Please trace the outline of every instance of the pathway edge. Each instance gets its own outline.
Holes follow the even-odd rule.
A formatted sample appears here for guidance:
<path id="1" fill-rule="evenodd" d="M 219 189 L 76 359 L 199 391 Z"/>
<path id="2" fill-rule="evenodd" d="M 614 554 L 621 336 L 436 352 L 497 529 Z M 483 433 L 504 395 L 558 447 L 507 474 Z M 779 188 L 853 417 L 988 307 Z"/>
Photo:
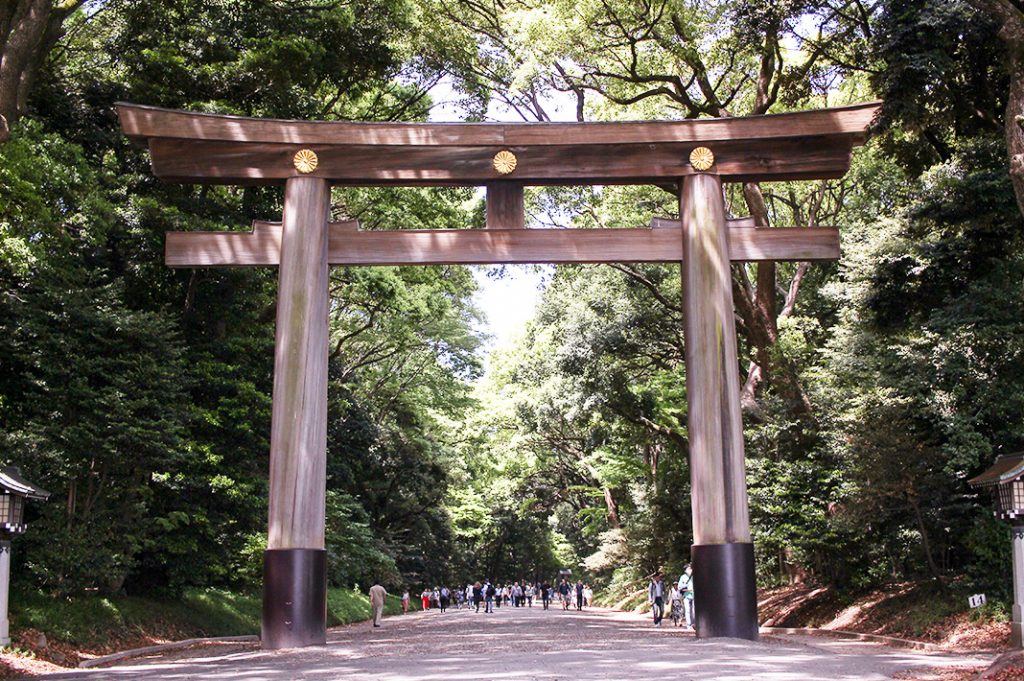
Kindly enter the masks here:
<path id="1" fill-rule="evenodd" d="M 956 653 L 957 651 L 946 648 L 936 644 L 880 635 L 832 629 L 775 627 L 764 626 L 760 627 L 761 633 L 774 634 L 800 634 L 814 636 L 830 636 L 840 638 L 846 638 L 881 643 L 893 646 L 922 650 L 929 652 L 946 653 Z M 980 654 L 991 654 L 1001 652 L 997 650 L 979 650 L 968 652 Z"/>
<path id="2" fill-rule="evenodd" d="M 243 635 L 235 636 L 195 638 L 127 650 L 100 657 L 84 660 L 78 664 L 78 668 L 90 668 L 128 658 L 149 654 L 185 648 L 202 643 L 223 642 L 244 642 L 259 641 L 259 635 Z"/>

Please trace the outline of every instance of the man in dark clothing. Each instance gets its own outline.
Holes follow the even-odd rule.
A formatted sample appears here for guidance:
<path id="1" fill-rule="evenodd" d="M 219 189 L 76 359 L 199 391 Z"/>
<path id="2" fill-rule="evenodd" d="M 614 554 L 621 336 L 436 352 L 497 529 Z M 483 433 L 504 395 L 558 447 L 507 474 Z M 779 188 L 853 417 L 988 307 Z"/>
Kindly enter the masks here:
<path id="1" fill-rule="evenodd" d="M 541 586 L 541 590 L 540 590 L 543 608 L 548 610 L 550 601 L 551 587 L 548 583 L 544 582 Z"/>
<path id="2" fill-rule="evenodd" d="M 473 585 L 472 592 L 472 596 L 475 607 L 475 611 L 479 614 L 479 608 L 484 599 L 483 593 L 483 589 L 482 585 L 478 581 Z"/>
<path id="3" fill-rule="evenodd" d="M 494 613 L 493 607 L 496 590 L 494 586 L 488 582 L 485 585 L 485 590 L 484 594 L 485 600 L 485 613 Z"/>
<path id="4" fill-rule="evenodd" d="M 584 598 L 583 591 L 584 593 L 584 586 L 582 582 L 578 580 L 577 584 L 575 586 L 576 602 L 576 606 L 578 611 L 582 611 Z"/>

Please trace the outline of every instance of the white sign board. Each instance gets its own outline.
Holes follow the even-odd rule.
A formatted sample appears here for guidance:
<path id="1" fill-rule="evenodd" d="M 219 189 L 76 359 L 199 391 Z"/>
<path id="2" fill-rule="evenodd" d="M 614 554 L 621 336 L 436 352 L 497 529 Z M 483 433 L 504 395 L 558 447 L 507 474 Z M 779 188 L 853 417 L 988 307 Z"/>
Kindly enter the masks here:
<path id="1" fill-rule="evenodd" d="M 977 608 L 986 603 L 986 598 L 985 594 L 976 594 L 968 597 L 968 601 L 970 608 Z"/>

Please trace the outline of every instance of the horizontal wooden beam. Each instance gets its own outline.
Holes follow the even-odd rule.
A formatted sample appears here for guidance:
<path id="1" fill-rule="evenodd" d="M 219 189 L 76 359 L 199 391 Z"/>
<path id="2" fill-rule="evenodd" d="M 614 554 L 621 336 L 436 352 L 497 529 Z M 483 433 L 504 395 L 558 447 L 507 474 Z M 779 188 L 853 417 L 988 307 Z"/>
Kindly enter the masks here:
<path id="1" fill-rule="evenodd" d="M 609 144 L 605 145 L 486 146 L 427 146 L 307 145 L 318 157 L 318 167 L 310 176 L 325 178 L 336 184 L 425 186 L 438 185 L 481 185 L 509 179 L 528 185 L 573 184 L 658 184 L 696 173 L 688 161 L 694 143 L 665 143 L 654 145 Z M 149 142 L 154 175 L 168 181 L 249 185 L 283 183 L 287 178 L 301 176 L 292 163 L 299 146 L 273 143 L 244 143 L 155 138 Z M 849 168 L 852 140 L 841 137 L 717 143 L 711 146 L 716 158 L 713 170 L 729 182 L 828 179 L 842 177 Z M 508 149 L 517 156 L 517 167 L 511 175 L 502 176 L 491 163 L 496 153 Z"/>
<path id="2" fill-rule="evenodd" d="M 879 101 L 844 107 L 756 116 L 711 119 L 644 121 L 532 123 L 408 123 L 304 121 L 250 118 L 165 109 L 126 103 L 116 104 L 125 135 L 137 140 L 158 138 L 299 145 L 461 146 L 588 145 L 672 143 L 699 143 L 840 135 L 852 135 L 861 142 L 880 106 Z"/>
<path id="3" fill-rule="evenodd" d="M 516 229 L 359 231 L 355 223 L 333 223 L 329 229 L 328 259 L 331 265 L 400 265 L 661 262 L 678 262 L 683 258 L 681 234 L 677 229 Z M 256 221 L 252 232 L 171 232 L 166 234 L 165 263 L 172 267 L 241 266 L 274 266 L 280 260 L 280 225 Z M 730 260 L 737 261 L 835 260 L 839 257 L 839 230 L 828 228 L 761 229 L 738 228 L 728 232 Z"/>
<path id="4" fill-rule="evenodd" d="M 726 225 L 731 229 L 759 229 L 764 227 L 757 224 L 755 218 L 751 216 L 746 217 L 732 218 L 726 218 Z M 679 220 L 660 218 L 652 218 L 649 226 L 653 229 L 681 229 L 681 224 Z"/>

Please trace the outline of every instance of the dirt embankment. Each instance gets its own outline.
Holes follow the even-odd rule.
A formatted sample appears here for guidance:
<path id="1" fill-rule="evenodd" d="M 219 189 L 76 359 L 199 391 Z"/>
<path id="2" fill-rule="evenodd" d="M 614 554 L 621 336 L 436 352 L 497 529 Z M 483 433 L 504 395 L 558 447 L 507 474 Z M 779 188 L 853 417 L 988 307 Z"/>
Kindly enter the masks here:
<path id="1" fill-rule="evenodd" d="M 958 650 L 1003 650 L 1010 646 L 1010 625 L 977 615 L 968 609 L 962 598 L 939 585 L 930 583 L 904 583 L 855 597 L 845 595 L 827 587 L 791 586 L 762 591 L 759 595 L 759 613 L 764 626 L 789 627 L 810 627 L 880 635 L 926 642 Z"/>
<path id="2" fill-rule="evenodd" d="M 81 661 L 107 655 L 121 650 L 137 648 L 174 641 L 189 637 L 188 633 L 166 626 L 144 634 L 127 630 L 100 643 L 78 646 L 50 639 L 42 632 L 34 629 L 24 629 L 19 631 L 11 647 L 0 652 L 0 679 L 15 679 L 65 671 L 78 666 Z"/>

